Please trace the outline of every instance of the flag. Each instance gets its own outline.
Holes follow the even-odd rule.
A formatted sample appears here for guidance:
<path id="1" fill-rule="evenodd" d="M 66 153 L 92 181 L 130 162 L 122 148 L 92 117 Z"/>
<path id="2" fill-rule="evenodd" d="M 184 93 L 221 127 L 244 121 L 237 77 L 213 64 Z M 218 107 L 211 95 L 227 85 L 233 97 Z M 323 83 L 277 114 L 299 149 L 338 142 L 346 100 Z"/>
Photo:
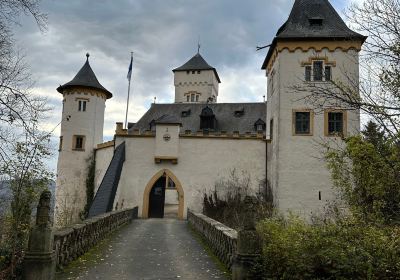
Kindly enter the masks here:
<path id="1" fill-rule="evenodd" d="M 129 66 L 128 70 L 127 79 L 130 81 L 131 80 L 132 72 L 133 55 L 131 55 L 130 65 Z"/>

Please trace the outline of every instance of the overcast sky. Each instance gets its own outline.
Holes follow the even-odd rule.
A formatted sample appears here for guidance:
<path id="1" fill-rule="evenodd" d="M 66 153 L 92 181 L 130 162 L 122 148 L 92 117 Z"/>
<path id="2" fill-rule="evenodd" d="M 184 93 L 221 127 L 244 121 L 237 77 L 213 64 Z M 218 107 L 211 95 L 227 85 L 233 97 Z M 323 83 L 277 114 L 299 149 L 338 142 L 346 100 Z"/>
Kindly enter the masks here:
<path id="1" fill-rule="evenodd" d="M 41 33 L 30 17 L 22 18 L 22 25 L 15 27 L 17 44 L 27 54 L 27 60 L 36 81 L 35 94 L 45 95 L 54 109 L 44 128 L 50 130 L 60 122 L 62 96 L 56 90 L 57 86 L 70 81 L 85 62 L 85 53 L 90 52 L 90 63 L 98 79 L 103 86 L 113 93 L 114 97 L 106 102 L 104 134 L 105 140 L 111 139 L 116 122 L 124 121 L 128 82 L 126 78 L 130 57 L 130 51 L 134 51 L 134 57 L 131 98 L 128 121 L 135 122 L 145 113 L 156 95 L 158 103 L 169 103 L 174 101 L 173 74 L 171 70 L 183 64 L 197 52 L 197 43 L 200 36 L 201 47 L 200 52 L 209 64 L 216 68 L 221 79 L 218 102 L 241 102 L 262 101 L 266 90 L 266 76 L 260 69 L 267 50 L 256 52 L 254 48 L 271 43 L 277 30 L 288 17 L 294 0 L 107 0 L 67 0 L 42 0 L 42 11 L 48 14 L 48 31 Z M 340 14 L 351 2 L 344 0 L 330 0 Z M 55 130 L 55 138 L 59 136 L 60 127 Z"/>

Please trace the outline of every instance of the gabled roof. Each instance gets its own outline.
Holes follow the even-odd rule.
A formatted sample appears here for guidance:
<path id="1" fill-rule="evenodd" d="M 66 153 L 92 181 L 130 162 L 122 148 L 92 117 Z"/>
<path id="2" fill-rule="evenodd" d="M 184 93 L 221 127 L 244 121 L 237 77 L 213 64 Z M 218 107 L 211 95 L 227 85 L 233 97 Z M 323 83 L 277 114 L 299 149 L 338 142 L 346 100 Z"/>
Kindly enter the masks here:
<path id="1" fill-rule="evenodd" d="M 112 93 L 110 92 L 101 85 L 97 79 L 97 78 L 90 65 L 88 60 L 89 58 L 89 54 L 87 54 L 87 59 L 84 65 L 83 66 L 76 75 L 71 81 L 63 85 L 58 87 L 57 90 L 58 92 L 62 93 L 64 89 L 70 88 L 72 87 L 79 86 L 86 87 L 99 90 L 106 94 L 107 98 L 108 99 L 112 97 Z"/>
<path id="2" fill-rule="evenodd" d="M 205 60 L 200 54 L 200 53 L 195 54 L 191 59 L 181 66 L 172 70 L 173 72 L 182 71 L 186 71 L 205 70 L 213 70 L 219 83 L 221 82 L 217 72 L 215 68 L 209 65 Z"/>
<path id="3" fill-rule="evenodd" d="M 262 67 L 262 69 L 266 69 L 266 65 L 271 56 L 277 41 L 280 40 L 319 40 L 323 39 L 340 40 L 359 40 L 364 42 L 367 37 L 360 34 L 349 29 L 345 23 L 328 0 L 295 0 L 294 4 L 288 19 L 279 29 L 272 43 Z"/>

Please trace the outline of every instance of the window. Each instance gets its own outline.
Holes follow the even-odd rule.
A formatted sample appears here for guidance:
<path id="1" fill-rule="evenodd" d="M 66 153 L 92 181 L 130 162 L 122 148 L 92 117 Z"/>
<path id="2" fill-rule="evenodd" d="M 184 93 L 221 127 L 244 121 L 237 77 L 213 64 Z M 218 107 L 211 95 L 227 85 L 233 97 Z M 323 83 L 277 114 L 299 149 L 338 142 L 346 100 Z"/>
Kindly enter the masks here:
<path id="1" fill-rule="evenodd" d="M 271 119 L 270 122 L 269 133 L 270 131 L 270 140 L 274 139 L 273 138 L 273 119 Z"/>
<path id="2" fill-rule="evenodd" d="M 202 71 L 197 71 L 197 74 L 200 74 L 201 72 Z"/>
<path id="3" fill-rule="evenodd" d="M 76 150 L 84 150 L 85 140 L 85 136 L 78 135 L 74 135 L 73 144 L 73 149 Z"/>
<path id="4" fill-rule="evenodd" d="M 63 142 L 63 136 L 60 136 L 59 143 L 59 149 L 57 150 L 61 151 L 62 150 Z"/>
<path id="5" fill-rule="evenodd" d="M 345 123 L 344 124 L 345 115 L 343 111 L 329 111 L 325 113 L 326 136 L 343 136 L 345 131 L 344 129 Z"/>
<path id="6" fill-rule="evenodd" d="M 195 74 L 195 71 L 192 71 L 192 74 Z"/>
<path id="7" fill-rule="evenodd" d="M 325 81 L 330 81 L 331 79 L 331 66 L 325 66 Z"/>
<path id="8" fill-rule="evenodd" d="M 78 111 L 86 111 L 86 105 L 87 101 L 85 100 L 78 100 Z"/>
<path id="9" fill-rule="evenodd" d="M 311 81 L 311 68 L 312 70 L 311 66 L 306 66 L 305 69 L 305 80 L 307 81 Z"/>
<path id="10" fill-rule="evenodd" d="M 313 64 L 313 75 L 314 81 L 322 81 L 323 79 L 323 71 L 322 73 L 323 67 L 323 61 L 314 61 Z"/>
<path id="11" fill-rule="evenodd" d="M 331 65 L 325 65 L 327 64 L 325 61 L 321 60 L 316 60 L 309 63 L 307 61 L 305 68 L 305 81 L 331 81 L 332 75 L 332 67 Z M 329 64 L 332 64 L 334 62 L 329 62 Z M 306 65 L 309 64 L 311 65 Z"/>
<path id="12" fill-rule="evenodd" d="M 195 100 L 195 95 L 193 94 L 190 95 L 191 99 L 191 102 L 194 102 Z"/>
<path id="13" fill-rule="evenodd" d="M 188 96 L 187 94 L 187 102 L 189 102 L 190 98 L 189 94 Z"/>
<path id="14" fill-rule="evenodd" d="M 190 74 L 190 71 L 186 71 L 187 74 Z"/>
<path id="15" fill-rule="evenodd" d="M 313 114 L 312 110 L 306 109 L 302 109 L 304 110 L 293 110 L 293 135 L 301 135 L 310 136 L 312 135 L 313 119 Z"/>
<path id="16" fill-rule="evenodd" d="M 196 95 L 196 102 L 200 101 L 199 100 L 199 95 Z"/>

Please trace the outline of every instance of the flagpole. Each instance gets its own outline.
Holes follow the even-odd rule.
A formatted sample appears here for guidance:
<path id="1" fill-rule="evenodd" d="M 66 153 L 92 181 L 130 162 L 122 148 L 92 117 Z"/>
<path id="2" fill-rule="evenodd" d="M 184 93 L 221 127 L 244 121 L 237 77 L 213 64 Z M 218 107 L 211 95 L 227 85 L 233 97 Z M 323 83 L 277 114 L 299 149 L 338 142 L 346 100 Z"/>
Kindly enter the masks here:
<path id="1" fill-rule="evenodd" d="M 128 89 L 127 102 L 126 111 L 125 124 L 125 128 L 128 129 L 128 125 L 127 120 L 128 114 L 129 102 L 130 94 L 131 78 L 131 72 L 130 75 L 128 79 Z M 131 62 L 130 66 L 131 68 L 132 66 L 133 52 L 131 52 Z M 132 71 L 132 70 L 130 67 L 130 71 Z M 128 74 L 129 76 L 129 73 Z"/>

